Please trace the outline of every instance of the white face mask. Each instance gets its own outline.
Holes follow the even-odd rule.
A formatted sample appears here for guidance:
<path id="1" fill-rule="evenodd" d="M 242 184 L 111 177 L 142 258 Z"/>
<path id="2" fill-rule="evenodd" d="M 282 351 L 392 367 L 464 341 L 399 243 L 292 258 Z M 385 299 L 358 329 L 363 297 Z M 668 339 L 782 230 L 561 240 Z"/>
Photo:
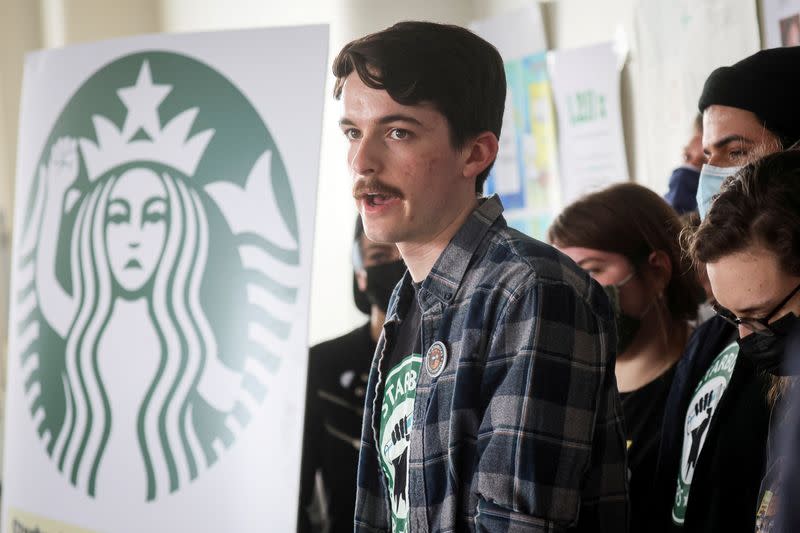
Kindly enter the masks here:
<path id="1" fill-rule="evenodd" d="M 725 179 L 735 174 L 744 167 L 740 166 L 728 167 L 719 167 L 707 164 L 703 164 L 699 179 L 696 199 L 697 205 L 701 220 L 704 218 L 709 209 L 714 198 L 719 192 L 722 184 Z"/>

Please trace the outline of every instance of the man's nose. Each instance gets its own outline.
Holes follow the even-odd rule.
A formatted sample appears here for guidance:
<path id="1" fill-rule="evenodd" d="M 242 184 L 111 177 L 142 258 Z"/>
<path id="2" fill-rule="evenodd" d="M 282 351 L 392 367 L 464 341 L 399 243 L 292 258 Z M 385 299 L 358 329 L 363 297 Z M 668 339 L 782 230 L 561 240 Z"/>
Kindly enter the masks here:
<path id="1" fill-rule="evenodd" d="M 382 142 L 374 136 L 365 134 L 358 142 L 353 144 L 351 149 L 350 168 L 354 175 L 362 176 L 372 174 L 376 172 L 380 169 L 382 148 Z"/>

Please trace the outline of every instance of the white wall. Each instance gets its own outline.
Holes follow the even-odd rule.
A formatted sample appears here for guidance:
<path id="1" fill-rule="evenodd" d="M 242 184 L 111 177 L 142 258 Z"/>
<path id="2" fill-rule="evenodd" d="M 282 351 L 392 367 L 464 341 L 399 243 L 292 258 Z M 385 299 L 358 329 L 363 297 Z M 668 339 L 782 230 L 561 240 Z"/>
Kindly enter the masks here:
<path id="1" fill-rule="evenodd" d="M 39 26 L 40 13 L 38 3 L 30 0 L 0 0 L 0 75 L 0 211 L 9 213 L 13 202 L 16 144 L 22 72 L 25 53 L 41 46 L 41 34 Z"/>
<path id="2" fill-rule="evenodd" d="M 5 381 L 7 329 L 7 312 L 9 259 L 7 246 L 10 233 L 11 216 L 13 205 L 16 143 L 23 60 L 23 53 L 39 46 L 40 39 L 38 3 L 28 0 L 0 0 L 0 85 L 0 458 L 2 458 Z"/>

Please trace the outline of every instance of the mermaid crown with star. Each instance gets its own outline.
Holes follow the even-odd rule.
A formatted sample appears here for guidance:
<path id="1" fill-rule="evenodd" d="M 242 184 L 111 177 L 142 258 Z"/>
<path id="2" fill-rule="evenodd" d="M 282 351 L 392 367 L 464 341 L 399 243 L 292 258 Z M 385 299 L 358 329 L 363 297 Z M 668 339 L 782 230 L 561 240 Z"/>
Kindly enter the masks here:
<path id="1" fill-rule="evenodd" d="M 145 60 L 142 64 L 135 86 L 118 89 L 117 93 L 128 110 L 123 128 L 119 130 L 112 121 L 101 115 L 92 115 L 97 142 L 84 138 L 79 141 L 89 180 L 94 181 L 117 166 L 134 161 L 147 161 L 160 163 L 176 169 L 188 176 L 193 176 L 198 164 L 214 134 L 214 129 L 205 130 L 189 138 L 189 134 L 199 109 L 195 107 L 185 110 L 161 127 L 157 109 L 172 89 L 172 85 L 153 85 L 149 62 Z"/>

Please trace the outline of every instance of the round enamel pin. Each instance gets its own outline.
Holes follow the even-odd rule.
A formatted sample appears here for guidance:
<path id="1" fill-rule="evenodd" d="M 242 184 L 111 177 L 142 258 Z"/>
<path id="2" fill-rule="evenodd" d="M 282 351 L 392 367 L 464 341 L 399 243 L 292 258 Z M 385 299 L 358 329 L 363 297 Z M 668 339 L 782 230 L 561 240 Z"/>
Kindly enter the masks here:
<path id="1" fill-rule="evenodd" d="M 447 350 L 444 344 L 439 341 L 435 341 L 430 347 L 427 352 L 425 360 L 426 370 L 431 378 L 435 378 L 439 376 L 445 368 L 447 361 Z"/>

